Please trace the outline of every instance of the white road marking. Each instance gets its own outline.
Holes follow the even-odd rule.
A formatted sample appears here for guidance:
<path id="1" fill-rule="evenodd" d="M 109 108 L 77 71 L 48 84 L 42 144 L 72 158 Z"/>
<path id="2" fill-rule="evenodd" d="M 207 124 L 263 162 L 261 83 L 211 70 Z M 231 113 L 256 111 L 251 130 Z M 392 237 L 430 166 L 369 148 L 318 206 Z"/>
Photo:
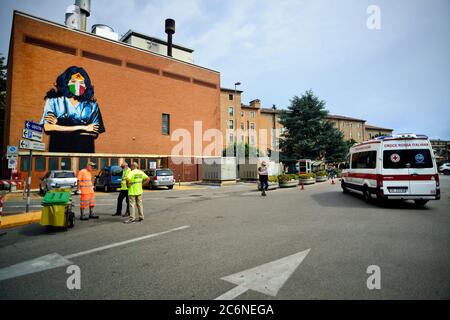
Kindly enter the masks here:
<path id="1" fill-rule="evenodd" d="M 1 281 L 33 273 L 55 268 L 72 264 L 72 262 L 63 257 L 56 253 L 51 254 L 27 261 L 1 269 L 0 270 L 0 281 Z"/>
<path id="2" fill-rule="evenodd" d="M 163 232 L 151 234 L 146 236 L 136 238 L 108 245 L 77 253 L 65 256 L 66 259 L 70 259 L 81 256 L 96 252 L 101 251 L 120 246 L 144 240 L 162 235 L 176 231 L 182 230 L 191 227 L 186 225 L 184 226 L 168 230 Z"/>
<path id="3" fill-rule="evenodd" d="M 64 257 L 56 253 L 51 254 L 17 264 L 4 268 L 0 269 L 0 281 L 9 279 L 29 274 L 51 269 L 73 264 L 70 260 L 71 259 L 97 252 L 117 247 L 136 242 L 152 238 L 173 232 L 189 228 L 190 226 L 187 225 L 161 232 L 148 235 L 100 247 L 68 255 Z"/>
<path id="4" fill-rule="evenodd" d="M 237 285 L 237 286 L 218 297 L 214 300 L 232 300 L 248 290 L 252 290 L 275 297 L 280 289 L 293 273 L 308 254 L 311 249 L 306 250 L 265 264 L 260 266 L 227 276 L 221 279 Z"/>

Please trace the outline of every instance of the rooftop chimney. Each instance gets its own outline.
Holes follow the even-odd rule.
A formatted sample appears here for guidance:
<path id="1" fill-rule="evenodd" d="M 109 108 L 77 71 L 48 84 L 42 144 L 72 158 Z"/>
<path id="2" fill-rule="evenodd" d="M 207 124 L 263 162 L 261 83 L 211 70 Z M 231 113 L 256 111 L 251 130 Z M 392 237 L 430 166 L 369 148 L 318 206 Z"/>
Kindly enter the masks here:
<path id="1" fill-rule="evenodd" d="M 85 31 L 87 30 L 87 17 L 91 16 L 90 15 L 91 0 L 75 0 L 75 5 L 79 7 L 81 12 L 81 21 L 80 30 Z"/>
<path id="2" fill-rule="evenodd" d="M 260 101 L 259 99 L 255 99 L 255 100 L 250 101 L 250 107 L 257 108 L 259 109 L 261 105 Z"/>
<path id="3" fill-rule="evenodd" d="M 171 19 L 166 19 L 165 24 L 165 32 L 166 32 L 168 36 L 167 45 L 167 55 L 171 57 L 172 57 L 172 45 L 173 47 L 172 40 L 172 36 L 175 32 L 175 20 Z"/>

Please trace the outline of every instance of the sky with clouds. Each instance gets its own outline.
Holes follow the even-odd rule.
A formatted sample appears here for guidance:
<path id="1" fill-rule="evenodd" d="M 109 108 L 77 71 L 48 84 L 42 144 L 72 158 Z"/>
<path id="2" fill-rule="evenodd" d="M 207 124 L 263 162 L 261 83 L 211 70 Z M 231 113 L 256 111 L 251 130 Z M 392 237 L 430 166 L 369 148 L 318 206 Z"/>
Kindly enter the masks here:
<path id="1" fill-rule="evenodd" d="M 169 17 L 176 20 L 177 26 L 174 42 L 194 49 L 195 63 L 221 72 L 222 87 L 233 87 L 236 81 L 241 82 L 244 103 L 257 98 L 261 100 L 263 107 L 270 107 L 274 104 L 281 109 L 288 106 L 291 98 L 309 89 L 326 102 L 330 113 L 365 119 L 370 124 L 391 128 L 397 132 L 412 132 L 428 134 L 432 138 L 450 139 L 450 1 L 446 0 L 199 0 L 92 0 L 92 11 L 87 24 L 103 23 L 111 26 L 122 35 L 131 29 L 165 39 L 164 20 Z M 0 53 L 7 54 L 11 27 L 13 9 L 63 24 L 65 10 L 74 0 L 0 0 Z M 378 5 L 381 15 L 381 30 L 367 29 L 367 8 L 371 5 Z"/>

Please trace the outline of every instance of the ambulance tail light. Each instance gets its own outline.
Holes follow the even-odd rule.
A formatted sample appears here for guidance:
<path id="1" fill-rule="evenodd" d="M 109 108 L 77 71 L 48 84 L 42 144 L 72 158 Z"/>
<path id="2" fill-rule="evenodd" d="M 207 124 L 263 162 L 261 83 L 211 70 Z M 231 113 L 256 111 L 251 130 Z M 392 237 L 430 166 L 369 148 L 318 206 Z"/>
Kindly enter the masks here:
<path id="1" fill-rule="evenodd" d="M 435 174 L 432 178 L 433 181 L 434 179 L 436 183 L 436 187 L 439 187 L 440 185 L 439 175 L 437 174 Z"/>
<path id="2" fill-rule="evenodd" d="M 377 178 L 377 182 L 378 196 L 382 196 L 381 197 L 384 195 L 383 186 L 383 178 L 382 176 L 378 176 Z"/>

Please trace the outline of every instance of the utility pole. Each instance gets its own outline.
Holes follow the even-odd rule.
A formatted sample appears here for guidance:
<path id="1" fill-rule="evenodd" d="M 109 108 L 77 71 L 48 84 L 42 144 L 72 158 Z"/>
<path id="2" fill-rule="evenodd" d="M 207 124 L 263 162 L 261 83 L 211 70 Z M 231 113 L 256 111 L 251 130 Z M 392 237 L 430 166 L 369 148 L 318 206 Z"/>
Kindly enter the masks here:
<path id="1" fill-rule="evenodd" d="M 234 85 L 234 120 L 235 118 L 233 130 L 235 136 L 236 142 L 236 168 L 236 180 L 239 180 L 239 150 L 237 132 L 237 124 L 238 126 L 237 119 L 238 119 L 237 112 L 237 86 L 241 85 L 241 83 L 240 82 L 236 82 Z"/>

